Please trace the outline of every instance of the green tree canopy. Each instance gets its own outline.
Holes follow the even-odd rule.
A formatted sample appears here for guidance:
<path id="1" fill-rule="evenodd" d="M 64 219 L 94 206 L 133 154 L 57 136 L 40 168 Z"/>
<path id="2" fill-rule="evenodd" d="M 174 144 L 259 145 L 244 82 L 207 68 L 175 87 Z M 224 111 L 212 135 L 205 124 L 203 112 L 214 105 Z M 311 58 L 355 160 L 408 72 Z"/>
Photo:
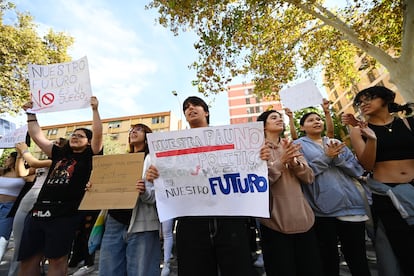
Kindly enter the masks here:
<path id="1" fill-rule="evenodd" d="M 410 77 L 414 67 L 414 0 L 357 0 L 341 1 L 344 6 L 337 8 L 328 8 L 324 0 L 278 0 L 272 1 L 252 0 L 153 0 L 146 7 L 157 9 L 159 14 L 158 22 L 169 29 L 177 35 L 182 31 L 190 30 L 195 31 L 199 39 L 194 46 L 198 51 L 200 57 L 191 66 L 196 69 L 197 73 L 199 91 L 205 94 L 218 93 L 225 90 L 227 85 L 235 76 L 246 74 L 253 76 L 257 93 L 266 96 L 277 95 L 281 87 L 298 76 L 303 68 L 308 72 L 314 68 L 323 68 L 328 85 L 339 79 L 342 87 L 347 87 L 358 82 L 358 69 L 354 66 L 356 56 L 365 56 L 365 63 L 369 65 L 381 64 L 390 72 L 390 80 L 396 84 L 405 100 L 414 100 L 414 78 Z"/>
<path id="2" fill-rule="evenodd" d="M 30 96 L 28 79 L 27 78 L 27 68 L 28 64 L 41 64 L 43 65 L 70 61 L 71 59 L 67 52 L 68 48 L 73 44 L 74 40 L 73 38 L 61 32 L 57 33 L 50 29 L 47 34 L 42 37 L 37 33 L 36 26 L 33 22 L 33 18 L 27 13 L 21 13 L 17 11 L 14 4 L 4 0 L 0 0 L 0 113 L 4 113 L 8 112 L 12 114 L 20 111 L 22 104 L 28 100 Z M 8 19 L 15 19 L 13 24 L 4 24 L 5 13 Z"/>

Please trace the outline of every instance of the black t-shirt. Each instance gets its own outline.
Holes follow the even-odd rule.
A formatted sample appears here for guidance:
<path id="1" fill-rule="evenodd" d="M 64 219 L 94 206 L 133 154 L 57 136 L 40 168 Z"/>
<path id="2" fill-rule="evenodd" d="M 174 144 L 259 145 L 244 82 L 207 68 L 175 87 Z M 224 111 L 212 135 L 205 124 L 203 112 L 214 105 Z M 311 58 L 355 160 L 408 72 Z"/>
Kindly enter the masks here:
<path id="1" fill-rule="evenodd" d="M 72 215 L 76 213 L 85 192 L 85 187 L 90 177 L 92 168 L 92 161 L 93 153 L 90 147 L 86 148 L 82 153 L 74 153 L 67 147 L 60 148 L 54 145 L 52 149 L 52 164 L 47 177 L 42 187 L 37 200 L 33 207 L 32 216 L 42 218 Z"/>

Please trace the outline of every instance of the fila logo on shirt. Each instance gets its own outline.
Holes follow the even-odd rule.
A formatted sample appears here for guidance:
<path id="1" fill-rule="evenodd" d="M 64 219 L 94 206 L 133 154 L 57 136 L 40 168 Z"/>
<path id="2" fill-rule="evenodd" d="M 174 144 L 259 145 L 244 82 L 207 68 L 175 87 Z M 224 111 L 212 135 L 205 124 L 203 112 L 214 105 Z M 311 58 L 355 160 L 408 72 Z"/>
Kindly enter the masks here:
<path id="1" fill-rule="evenodd" d="M 34 217 L 38 217 L 42 218 L 47 217 L 51 217 L 51 212 L 49 210 L 43 211 L 39 210 L 35 210 L 32 212 L 32 216 Z"/>

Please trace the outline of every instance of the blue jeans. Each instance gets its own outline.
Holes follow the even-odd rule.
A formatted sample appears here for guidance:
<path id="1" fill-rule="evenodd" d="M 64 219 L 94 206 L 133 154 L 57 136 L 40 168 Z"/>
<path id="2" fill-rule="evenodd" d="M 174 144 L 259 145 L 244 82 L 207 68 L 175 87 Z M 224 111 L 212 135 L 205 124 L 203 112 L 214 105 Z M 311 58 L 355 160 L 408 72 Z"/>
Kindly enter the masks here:
<path id="1" fill-rule="evenodd" d="M 12 230 L 13 221 L 13 217 L 7 217 L 14 203 L 15 202 L 8 202 L 4 203 L 0 203 L 0 237 L 4 237 L 7 241 L 8 239 L 9 241 Z"/>
<path id="2" fill-rule="evenodd" d="M 99 271 L 100 276 L 126 275 L 131 276 L 160 276 L 160 266 L 161 250 L 159 236 L 159 231 L 152 231 L 132 233 L 127 233 L 128 226 L 120 223 L 108 215 L 106 220 L 104 233 L 100 250 Z"/>

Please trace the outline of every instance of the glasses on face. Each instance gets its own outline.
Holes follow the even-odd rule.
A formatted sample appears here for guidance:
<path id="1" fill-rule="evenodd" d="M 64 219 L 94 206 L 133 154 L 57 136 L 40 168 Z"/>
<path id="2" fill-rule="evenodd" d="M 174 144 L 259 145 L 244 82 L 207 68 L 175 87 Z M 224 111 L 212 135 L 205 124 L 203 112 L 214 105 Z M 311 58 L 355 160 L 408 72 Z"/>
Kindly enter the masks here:
<path id="1" fill-rule="evenodd" d="M 78 133 L 72 133 L 71 136 L 72 138 L 76 138 L 81 139 L 82 138 L 86 138 L 86 136 Z"/>
<path id="2" fill-rule="evenodd" d="M 144 131 L 143 127 L 139 126 L 132 128 L 129 130 L 130 135 L 132 133 L 134 133 L 135 134 L 139 132 Z"/>
<path id="3" fill-rule="evenodd" d="M 377 96 L 373 95 L 366 95 L 359 99 L 359 101 L 354 104 L 357 108 L 361 106 L 363 104 L 367 104 L 371 102 L 372 100 L 377 98 Z"/>

